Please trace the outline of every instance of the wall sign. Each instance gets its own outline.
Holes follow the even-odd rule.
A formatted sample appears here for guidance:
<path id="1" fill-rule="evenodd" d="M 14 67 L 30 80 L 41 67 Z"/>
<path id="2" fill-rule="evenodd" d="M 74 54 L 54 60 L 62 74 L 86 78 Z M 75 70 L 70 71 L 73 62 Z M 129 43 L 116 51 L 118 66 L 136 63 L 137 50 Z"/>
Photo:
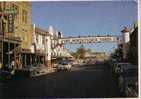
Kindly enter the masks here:
<path id="1" fill-rule="evenodd" d="M 14 14 L 9 14 L 8 17 L 8 33 L 13 33 L 14 31 Z"/>

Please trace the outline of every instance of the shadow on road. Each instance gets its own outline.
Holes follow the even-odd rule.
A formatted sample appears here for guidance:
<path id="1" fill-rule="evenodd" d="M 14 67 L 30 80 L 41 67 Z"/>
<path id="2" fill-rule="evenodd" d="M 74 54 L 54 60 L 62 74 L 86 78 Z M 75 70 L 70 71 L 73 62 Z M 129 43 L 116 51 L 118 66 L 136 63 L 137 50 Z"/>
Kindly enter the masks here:
<path id="1" fill-rule="evenodd" d="M 119 97 L 117 90 L 114 83 L 112 79 L 112 76 L 110 71 L 103 63 L 102 65 L 98 64 L 100 65 L 95 65 L 79 66 L 75 68 L 84 68 L 76 71 L 62 72 L 57 72 L 53 73 L 43 76 L 32 78 L 15 78 L 11 80 L 4 83 L 0 83 L 2 84 L 0 90 L 1 96 L 2 98 L 7 97 L 9 98 L 14 97 L 18 98 L 21 97 L 43 98 L 52 97 L 50 98 L 57 97 L 62 97 L 66 98 L 71 97 L 80 98 L 84 97 L 91 98 L 118 97 Z"/>

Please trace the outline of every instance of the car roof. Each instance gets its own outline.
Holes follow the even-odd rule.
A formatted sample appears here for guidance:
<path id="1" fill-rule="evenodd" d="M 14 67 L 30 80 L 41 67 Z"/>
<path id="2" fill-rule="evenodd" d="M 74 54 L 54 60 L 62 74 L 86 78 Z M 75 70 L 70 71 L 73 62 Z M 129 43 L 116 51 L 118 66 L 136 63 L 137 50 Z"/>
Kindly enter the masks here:
<path id="1" fill-rule="evenodd" d="M 132 64 L 130 63 L 124 63 L 120 62 L 122 63 L 115 63 L 119 65 L 122 64 L 120 65 L 125 64 Z"/>
<path id="2" fill-rule="evenodd" d="M 138 66 L 134 65 L 131 65 L 127 66 L 123 66 L 123 68 L 127 70 L 128 69 L 138 69 Z"/>

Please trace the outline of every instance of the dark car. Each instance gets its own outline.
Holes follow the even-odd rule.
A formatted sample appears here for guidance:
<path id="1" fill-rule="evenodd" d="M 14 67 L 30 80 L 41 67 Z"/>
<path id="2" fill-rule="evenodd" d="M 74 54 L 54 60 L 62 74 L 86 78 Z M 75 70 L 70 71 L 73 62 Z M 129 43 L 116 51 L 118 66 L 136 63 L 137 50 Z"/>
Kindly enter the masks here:
<path id="1" fill-rule="evenodd" d="M 134 68 L 130 69 L 123 70 L 125 71 L 120 75 L 118 79 L 119 83 L 117 84 L 119 84 L 120 92 L 124 94 L 125 96 L 129 96 L 128 92 L 129 94 L 129 87 L 130 89 L 133 88 L 133 89 L 136 87 L 133 87 L 137 85 L 136 84 L 138 81 L 138 69 L 136 68 L 132 69 Z"/>
<path id="2" fill-rule="evenodd" d="M 14 75 L 15 71 L 13 67 L 13 66 L 6 64 L 8 65 L 3 66 L 0 71 L 0 75 L 2 79 L 9 79 Z"/>

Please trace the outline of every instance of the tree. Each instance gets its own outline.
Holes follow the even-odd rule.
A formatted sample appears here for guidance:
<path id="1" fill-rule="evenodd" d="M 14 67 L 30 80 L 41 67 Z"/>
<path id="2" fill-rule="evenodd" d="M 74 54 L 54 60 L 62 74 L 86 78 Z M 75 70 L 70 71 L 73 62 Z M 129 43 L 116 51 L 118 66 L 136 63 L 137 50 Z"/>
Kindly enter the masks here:
<path id="1" fill-rule="evenodd" d="M 86 52 L 91 53 L 92 53 L 92 50 L 88 48 L 86 51 Z"/>
<path id="2" fill-rule="evenodd" d="M 118 47 L 119 48 L 115 49 L 114 53 L 111 54 L 111 57 L 116 59 L 120 61 L 121 61 L 121 60 L 123 56 L 122 48 L 122 44 L 118 45 Z"/>
<path id="3" fill-rule="evenodd" d="M 134 31 L 131 33 L 130 38 L 130 42 L 128 54 L 128 61 L 132 63 L 137 65 L 138 63 L 138 29 L 137 24 L 134 24 Z"/>
<path id="4" fill-rule="evenodd" d="M 77 50 L 74 55 L 75 58 L 83 59 L 85 56 L 86 50 L 82 44 Z"/>

